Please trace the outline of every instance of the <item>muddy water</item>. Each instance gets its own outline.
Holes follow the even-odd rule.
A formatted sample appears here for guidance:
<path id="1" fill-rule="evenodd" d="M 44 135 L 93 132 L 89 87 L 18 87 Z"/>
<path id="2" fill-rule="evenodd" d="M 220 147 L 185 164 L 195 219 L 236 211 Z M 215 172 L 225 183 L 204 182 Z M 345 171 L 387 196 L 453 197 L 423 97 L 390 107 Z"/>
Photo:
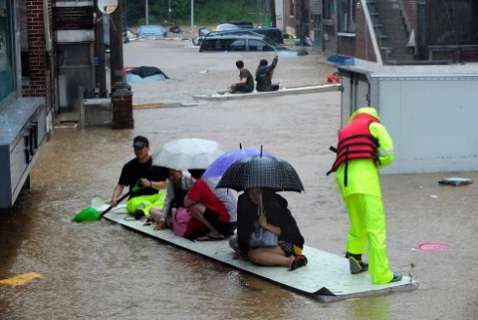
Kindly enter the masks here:
<path id="1" fill-rule="evenodd" d="M 239 141 L 248 146 L 264 143 L 267 149 L 293 163 L 303 180 L 306 190 L 303 194 L 288 193 L 286 196 L 309 245 L 342 255 L 347 221 L 332 179 L 324 176 L 332 157 L 325 151 L 338 122 L 337 94 L 305 95 L 265 101 L 252 100 L 246 104 L 222 103 L 192 108 L 135 111 L 137 129 L 124 131 L 63 129 L 58 130 L 43 150 L 33 173 L 33 190 L 20 198 L 12 214 L 0 217 L 0 279 L 27 272 L 39 272 L 47 278 L 14 288 L 0 287 L 0 313 L 3 319 L 182 319 L 268 319 L 410 319 L 410 311 L 421 319 L 437 318 L 472 319 L 476 313 L 475 305 L 465 297 L 476 295 L 476 285 L 466 280 L 477 276 L 476 270 L 468 268 L 476 262 L 476 220 L 470 220 L 470 214 L 478 209 L 475 186 L 460 188 L 443 188 L 436 184 L 441 174 L 387 176 L 383 178 L 386 206 L 389 210 L 389 248 L 391 264 L 395 269 L 407 273 L 412 271 L 421 283 L 421 289 L 415 292 L 352 300 L 331 304 L 324 304 L 196 255 L 170 246 L 105 221 L 88 224 L 71 224 L 69 219 L 96 195 L 108 198 L 118 177 L 121 166 L 133 155 L 130 145 L 133 135 L 142 134 L 149 136 L 154 148 L 170 139 L 195 136 L 217 140 L 227 149 L 235 148 Z M 450 244 L 451 251 L 439 253 L 411 251 L 415 244 L 427 241 L 441 241 Z M 464 173 L 477 180 L 476 173 Z"/>
<path id="2" fill-rule="evenodd" d="M 169 246 L 104 221 L 90 224 L 73 224 L 68 221 L 76 211 L 87 204 L 87 200 L 96 194 L 107 195 L 123 158 L 128 157 L 130 134 L 123 131 L 116 136 L 106 129 L 81 132 L 74 130 L 58 130 L 45 149 L 33 175 L 34 183 L 31 193 L 22 195 L 12 216 L 1 216 L 0 229 L 2 260 L 0 264 L 0 278 L 33 270 L 45 275 L 46 279 L 36 281 L 24 286 L 14 288 L 0 287 L 0 311 L 6 319 L 71 319 L 76 318 L 143 319 L 160 318 L 168 316 L 185 319 L 194 315 L 198 318 L 252 318 L 259 313 L 266 318 L 279 318 L 292 312 L 296 298 L 294 294 L 195 255 Z"/>
<path id="3" fill-rule="evenodd" d="M 0 278 L 33 271 L 45 275 L 46 279 L 35 281 L 27 285 L 14 288 L 0 287 L 0 310 L 6 318 L 70 319 L 74 318 L 149 319 L 170 316 L 181 319 L 189 318 L 193 315 L 199 319 L 230 318 L 294 318 L 301 305 L 312 305 L 309 300 L 276 286 L 195 255 L 156 241 L 104 221 L 88 224 L 72 224 L 68 220 L 95 195 L 109 197 L 123 163 L 132 156 L 130 142 L 135 134 L 146 134 L 157 147 L 159 140 L 170 139 L 181 135 L 181 128 L 201 113 L 212 120 L 230 112 L 228 107 L 218 114 L 213 108 L 188 110 L 142 111 L 137 114 L 137 127 L 150 129 L 145 132 L 141 129 L 130 131 L 59 129 L 45 147 L 33 173 L 33 189 L 21 195 L 12 216 L 2 216 L 0 223 L 1 251 Z M 215 135 L 217 140 L 224 134 L 190 126 L 197 136 Z M 221 143 L 235 146 L 237 139 L 229 136 Z M 167 119 L 171 117 L 183 118 L 176 125 Z M 224 120 L 220 126 L 229 126 Z M 244 136 L 244 142 L 253 144 Z M 161 125 L 150 126 L 151 122 Z M 255 107 L 250 112 L 258 112 Z"/>
<path id="4" fill-rule="evenodd" d="M 109 198 L 123 164 L 132 157 L 131 140 L 137 134 L 149 136 L 153 149 L 166 141 L 177 138 L 196 137 L 217 140 L 227 150 L 238 147 L 239 142 L 248 147 L 264 145 L 265 149 L 288 160 L 295 166 L 307 191 L 302 194 L 286 193 L 287 198 L 308 245 L 341 255 L 348 223 L 333 177 L 324 176 L 334 158 L 327 148 L 334 143 L 339 121 L 339 93 L 328 93 L 208 104 L 193 108 L 139 110 L 135 112 L 136 129 L 114 131 L 107 129 L 58 129 L 41 153 L 32 175 L 33 189 L 22 195 L 11 215 L 0 215 L 0 279 L 28 272 L 39 272 L 46 277 L 20 287 L 0 287 L 0 319 L 229 319 L 478 319 L 478 275 L 476 254 L 478 221 L 476 217 L 478 206 L 476 184 L 461 188 L 438 187 L 437 181 L 445 175 L 435 174 L 384 176 L 383 183 L 385 204 L 388 214 L 388 245 L 390 262 L 394 270 L 413 273 L 420 282 L 420 289 L 413 292 L 350 300 L 331 304 L 325 304 L 188 252 L 170 246 L 105 221 L 87 224 L 71 224 L 69 219 L 96 195 Z M 444 252 L 420 252 L 412 249 L 419 243 L 429 241 L 446 242 L 451 250 Z M 457 173 L 478 181 L 478 173 Z"/>

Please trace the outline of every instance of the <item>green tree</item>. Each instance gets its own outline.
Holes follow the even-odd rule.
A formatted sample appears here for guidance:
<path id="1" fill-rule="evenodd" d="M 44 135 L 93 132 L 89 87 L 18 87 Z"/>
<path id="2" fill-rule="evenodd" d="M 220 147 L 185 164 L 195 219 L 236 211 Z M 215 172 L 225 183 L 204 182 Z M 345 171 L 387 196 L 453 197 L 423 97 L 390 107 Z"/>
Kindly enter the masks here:
<path id="1" fill-rule="evenodd" d="M 216 24 L 236 20 L 244 20 L 253 22 L 257 22 L 260 14 L 257 10 L 257 0 L 194 0 L 195 12 L 195 22 L 198 24 Z M 150 16 L 150 21 L 153 23 L 170 24 L 189 24 L 190 18 L 190 10 L 191 0 L 149 0 Z M 128 10 L 128 15 L 135 15 L 128 17 L 129 22 L 138 24 L 144 20 L 144 4 L 143 0 L 127 0 L 128 9 L 135 9 L 133 10 Z M 171 21 L 168 21 L 169 15 L 169 3 L 171 6 Z"/>

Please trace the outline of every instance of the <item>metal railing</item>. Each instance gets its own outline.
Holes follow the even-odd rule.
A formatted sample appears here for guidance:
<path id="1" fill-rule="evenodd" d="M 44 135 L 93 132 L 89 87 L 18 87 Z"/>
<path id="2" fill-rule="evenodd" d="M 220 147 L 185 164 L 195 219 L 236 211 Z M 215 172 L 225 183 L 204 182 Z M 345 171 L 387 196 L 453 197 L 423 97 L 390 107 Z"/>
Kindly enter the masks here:
<path id="1" fill-rule="evenodd" d="M 372 21 L 368 7 L 367 0 L 360 0 L 365 18 L 372 43 L 373 48 L 374 52 L 377 62 L 380 66 L 383 66 L 383 61 L 380 50 L 378 44 L 377 39 Z"/>
<path id="2" fill-rule="evenodd" d="M 400 7 L 400 11 L 401 17 L 404 23 L 406 32 L 407 33 L 407 37 L 409 37 L 413 29 L 407 12 L 404 5 L 403 0 L 399 0 L 398 2 Z"/>

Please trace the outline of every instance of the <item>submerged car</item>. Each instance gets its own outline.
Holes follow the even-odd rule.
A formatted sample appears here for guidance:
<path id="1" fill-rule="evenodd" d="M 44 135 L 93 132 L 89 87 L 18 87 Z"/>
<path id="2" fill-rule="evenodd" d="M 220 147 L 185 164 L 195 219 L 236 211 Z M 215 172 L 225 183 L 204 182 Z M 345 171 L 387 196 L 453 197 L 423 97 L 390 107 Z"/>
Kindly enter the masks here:
<path id="1" fill-rule="evenodd" d="M 249 21 L 232 21 L 228 23 L 235 25 L 240 28 L 253 28 L 253 23 Z"/>
<path id="2" fill-rule="evenodd" d="M 166 37 L 167 33 L 167 32 L 166 28 L 160 25 L 143 25 L 139 27 L 138 32 L 138 37 L 141 39 L 160 39 Z"/>
<path id="3" fill-rule="evenodd" d="M 234 30 L 239 28 L 238 26 L 230 23 L 223 23 L 225 24 L 220 24 L 216 26 L 216 30 L 219 31 Z"/>
<path id="4" fill-rule="evenodd" d="M 201 28 L 199 32 L 199 36 L 194 39 L 193 41 L 195 45 L 200 45 L 203 39 L 207 37 L 215 36 L 238 35 L 248 35 L 252 36 L 261 37 L 267 42 L 273 45 L 279 45 L 283 44 L 283 34 L 279 29 L 275 28 L 241 28 L 237 27 L 235 28 L 219 31 L 210 31 L 205 28 Z"/>
<path id="5" fill-rule="evenodd" d="M 247 35 L 221 35 L 217 36 L 209 36 L 204 38 L 201 43 L 199 50 L 200 52 L 217 51 L 251 51 L 276 52 L 282 55 L 282 54 L 294 56 L 300 56 L 305 55 L 308 53 L 303 50 L 293 50 L 279 46 L 275 46 L 267 42 L 264 37 Z"/>
<path id="6" fill-rule="evenodd" d="M 261 28 L 256 28 L 246 29 L 248 30 L 262 35 L 266 37 L 271 42 L 275 44 L 283 44 L 283 34 L 281 30 L 277 28 L 271 27 L 263 27 Z"/>

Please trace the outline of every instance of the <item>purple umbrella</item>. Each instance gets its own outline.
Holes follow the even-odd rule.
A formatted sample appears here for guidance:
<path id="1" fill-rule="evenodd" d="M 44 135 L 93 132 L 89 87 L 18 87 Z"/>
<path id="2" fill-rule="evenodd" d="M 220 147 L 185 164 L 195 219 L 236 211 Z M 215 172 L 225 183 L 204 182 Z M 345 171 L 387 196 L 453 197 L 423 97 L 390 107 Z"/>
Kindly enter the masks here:
<path id="1" fill-rule="evenodd" d="M 215 160 L 208 168 L 202 177 L 204 178 L 219 177 L 223 176 L 224 172 L 235 162 L 249 157 L 260 155 L 261 152 L 259 150 L 248 148 L 243 149 L 239 149 L 233 150 L 224 154 Z M 263 151 L 263 156 L 267 157 L 273 156 L 270 153 Z"/>

